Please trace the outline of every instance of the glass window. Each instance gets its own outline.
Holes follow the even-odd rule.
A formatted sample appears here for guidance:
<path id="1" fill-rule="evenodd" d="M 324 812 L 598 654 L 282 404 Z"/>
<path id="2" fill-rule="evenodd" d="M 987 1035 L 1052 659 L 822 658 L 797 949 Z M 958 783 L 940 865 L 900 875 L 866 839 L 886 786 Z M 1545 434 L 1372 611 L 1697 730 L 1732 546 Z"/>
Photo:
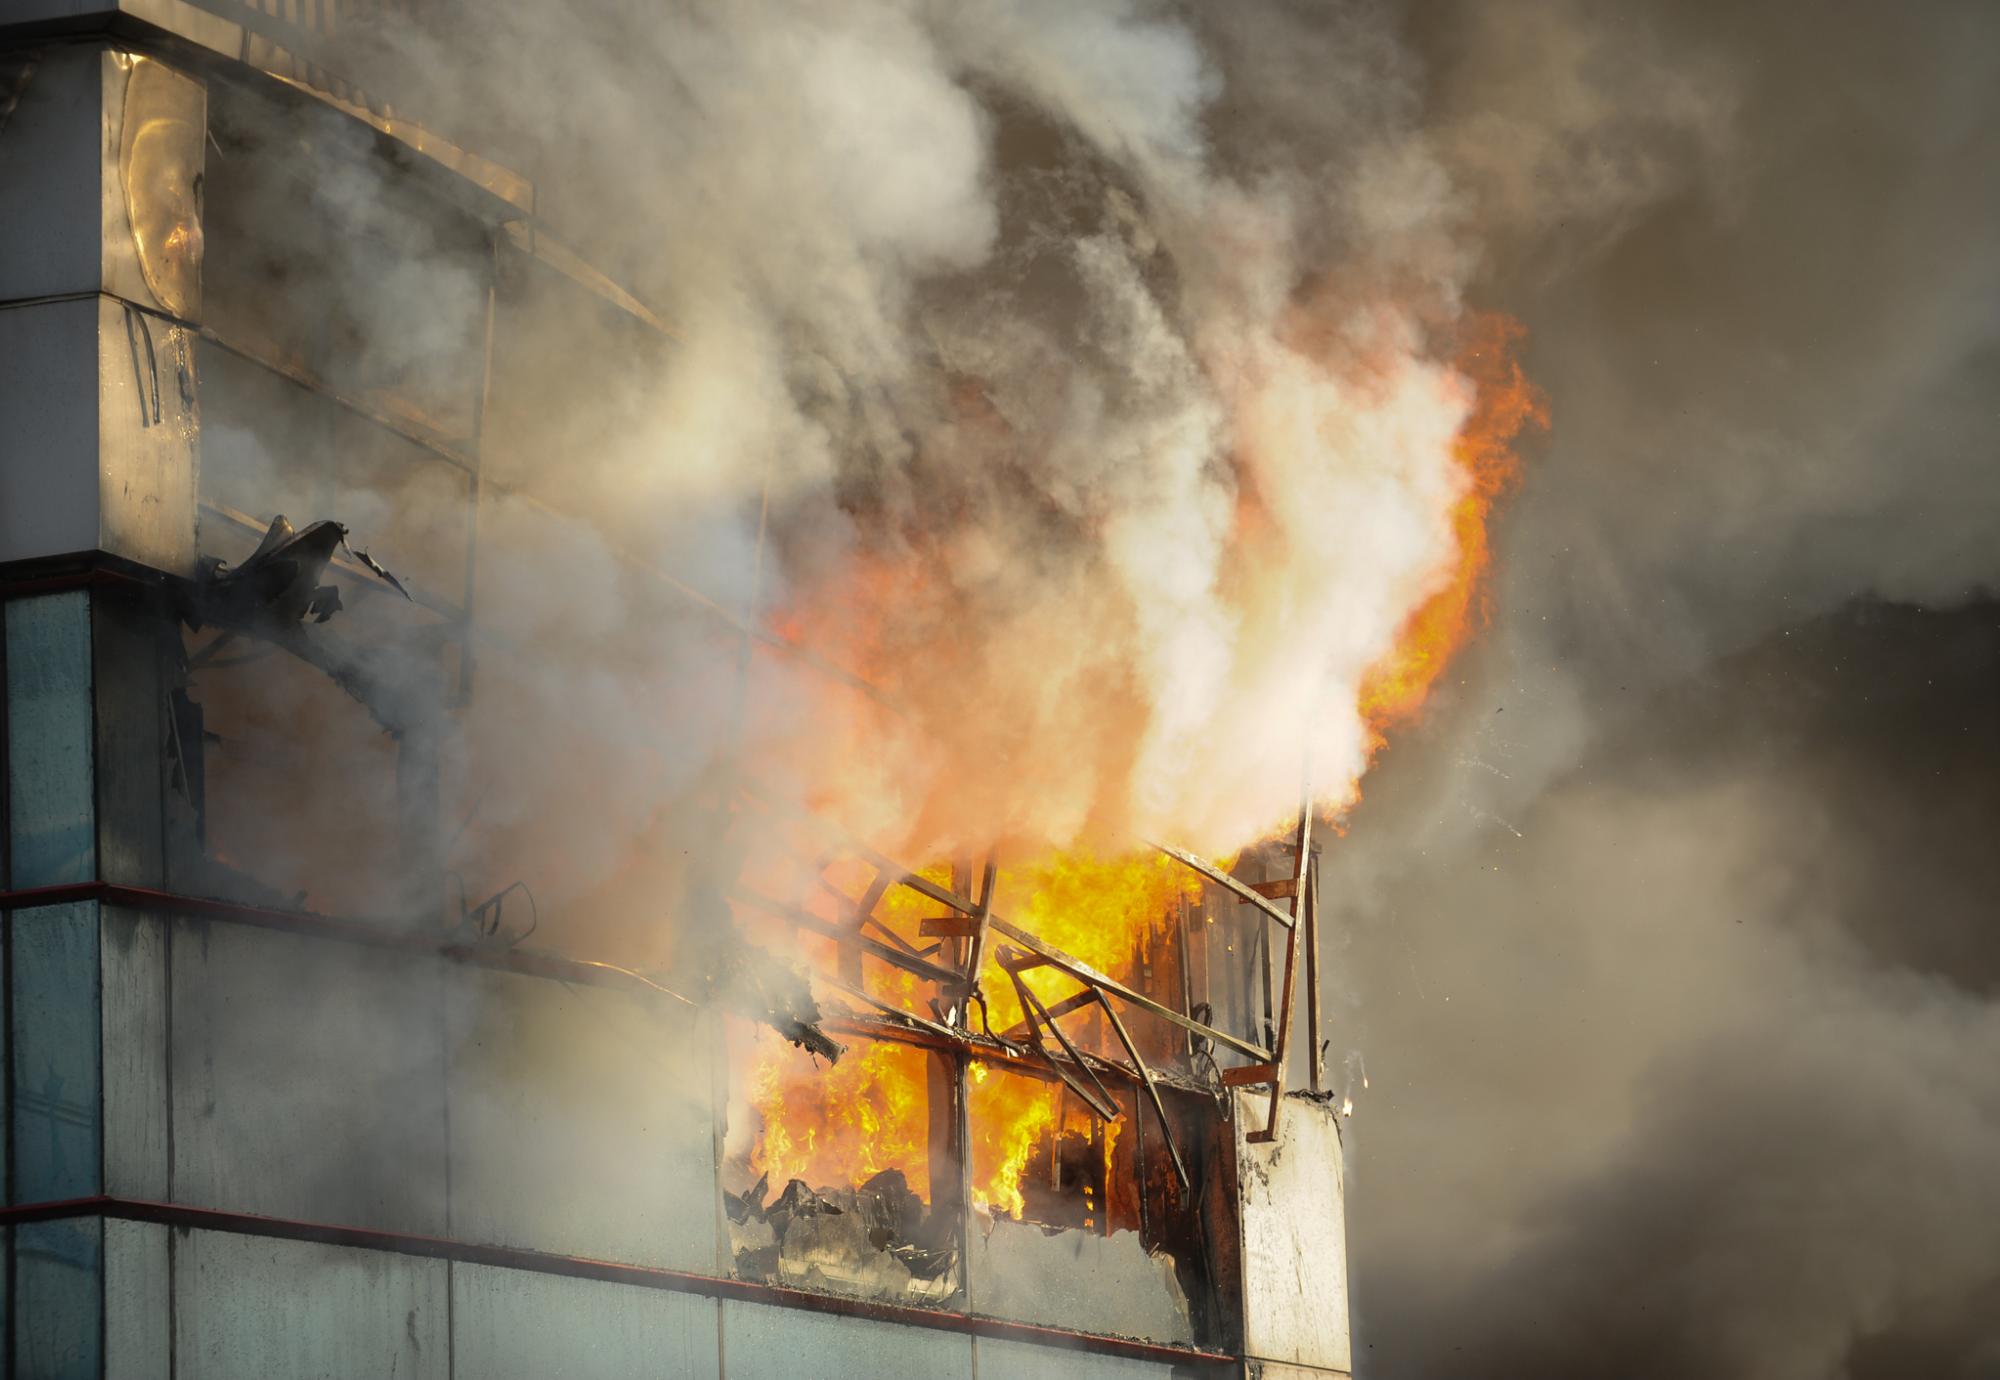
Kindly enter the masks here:
<path id="1" fill-rule="evenodd" d="M 82 1218 L 26 1224 L 15 1227 L 16 1261 L 12 1307 L 18 1322 L 15 1338 L 14 1373 L 53 1380 L 89 1380 L 102 1374 L 102 1218 Z"/>
<path id="2" fill-rule="evenodd" d="M 88 594 L 78 591 L 12 601 L 4 606 L 7 713 L 8 817 L 11 833 L 12 887 L 18 889 L 82 882 L 93 879 L 96 870 L 92 772 L 91 648 Z"/>
<path id="3" fill-rule="evenodd" d="M 13 1151 L 17 1202 L 50 1201 L 86 1196 L 99 1192 L 101 1154 L 100 1039 L 98 988 L 98 905 L 93 901 L 15 911 L 11 917 L 12 951 Z"/>

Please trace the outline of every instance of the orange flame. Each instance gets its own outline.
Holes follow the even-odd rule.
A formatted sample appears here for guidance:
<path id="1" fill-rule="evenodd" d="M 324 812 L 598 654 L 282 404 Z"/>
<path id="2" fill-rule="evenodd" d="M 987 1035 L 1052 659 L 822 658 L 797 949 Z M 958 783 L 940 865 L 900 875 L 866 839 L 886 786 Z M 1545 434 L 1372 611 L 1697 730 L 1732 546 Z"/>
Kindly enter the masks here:
<path id="1" fill-rule="evenodd" d="M 1453 548 L 1434 590 L 1404 620 L 1393 649 L 1363 677 L 1358 706 L 1371 735 L 1371 760 L 1393 728 L 1413 722 L 1450 660 L 1487 618 L 1482 584 L 1492 562 L 1488 526 L 1495 504 L 1518 475 L 1513 443 L 1525 428 L 1547 426 L 1546 404 L 1513 357 L 1523 329 L 1506 316 L 1476 315 L 1463 328 L 1454 367 L 1474 395 L 1451 451 L 1465 484 L 1449 515 Z M 920 1194 L 929 1186 L 929 1053 L 865 1040 L 832 1070 L 815 1069 L 781 1041 L 766 1039 L 757 1048 L 750 1095 L 763 1123 L 752 1163 L 778 1183 L 796 1176 L 816 1185 L 857 1184 L 883 1168 L 900 1167 Z M 1163 857 L 1102 858 L 1074 852 L 1003 866 L 995 910 L 1057 947 L 1120 979 L 1129 978 L 1139 944 L 1199 887 L 1190 873 Z M 1057 1129 L 1058 1085 L 972 1065 L 968 1085 L 972 1198 L 983 1210 L 1019 1215 L 1030 1159 Z M 847 631 L 846 655 L 878 682 L 899 684 L 899 650 L 886 641 L 887 620 L 866 617 L 870 601 L 930 604 L 947 598 L 893 563 L 858 563 L 840 589 L 819 591 L 784 616 L 792 633 L 829 616 Z M 980 977 L 988 1020 L 996 1034 L 1019 1025 L 1022 1009 L 995 939 Z M 919 921 L 942 908 L 907 889 L 892 888 L 875 910 L 878 919 L 920 947 Z M 869 990 L 883 1000 L 925 1014 L 930 988 L 907 973 L 877 963 L 869 968 Z M 1052 1004 L 1078 991 L 1077 983 L 1050 967 L 1025 969 L 1021 979 L 1043 1002 Z M 1337 814 L 1359 798 L 1359 780 L 1322 791 L 1322 804 Z M 850 900 L 859 896 L 869 880 L 864 871 L 833 882 Z M 1098 741 L 1080 750 L 1094 767 L 1123 749 Z M 932 801 L 913 829 L 919 838 L 938 834 Z M 1256 495 L 1245 492 L 1238 527 L 1257 521 Z M 1078 1013 L 1064 1024 L 1068 1032 L 1087 1028 L 1090 1018 Z M 1089 1117 L 1070 1097 L 1065 1123 Z M 948 621 L 942 616 L 914 622 L 932 629 Z M 943 883 L 949 872 L 934 868 L 926 875 Z"/>
<path id="2" fill-rule="evenodd" d="M 1480 314 L 1466 324 L 1455 367 L 1476 389 L 1472 410 L 1454 443 L 1453 456 L 1468 482 L 1451 515 L 1455 554 L 1443 585 L 1407 618 L 1391 654 L 1370 669 L 1361 686 L 1361 707 L 1378 751 L 1385 742 L 1387 729 L 1415 720 L 1439 676 L 1471 634 L 1489 619 L 1482 583 L 1492 561 L 1488 525 L 1495 503 L 1518 476 L 1519 463 L 1511 445 L 1525 428 L 1547 426 L 1546 402 L 1524 374 L 1512 350 L 1525 331 L 1518 322 L 1499 314 Z"/>
<path id="3" fill-rule="evenodd" d="M 932 1056 L 923 1050 L 890 1042 L 860 1042 L 833 1067 L 815 1066 L 775 1035 L 759 1035 L 749 1097 L 761 1119 L 761 1133 L 751 1154 L 751 1169 L 769 1175 L 774 1191 L 794 1177 L 820 1187 L 836 1184 L 858 1185 L 882 1170 L 900 1168 L 915 1193 L 929 1198 L 928 1127 L 928 1063 Z"/>

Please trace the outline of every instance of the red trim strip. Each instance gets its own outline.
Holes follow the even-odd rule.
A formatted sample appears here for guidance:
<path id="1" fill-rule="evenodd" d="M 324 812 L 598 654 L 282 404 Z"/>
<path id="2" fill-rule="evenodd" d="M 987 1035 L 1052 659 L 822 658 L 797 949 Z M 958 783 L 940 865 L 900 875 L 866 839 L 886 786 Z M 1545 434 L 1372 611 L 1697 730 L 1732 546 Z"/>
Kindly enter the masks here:
<path id="1" fill-rule="evenodd" d="M 286 910 L 101 881 L 0 892 L 0 912 L 90 900 L 222 921 L 325 939 L 428 956 L 562 982 L 649 992 L 649 985 L 617 971 L 546 952 L 460 942 L 312 912 Z M 894 1021 L 846 1015 L 826 1022 L 830 1027 L 865 1038 L 958 1052 L 1024 1076 L 1047 1079 L 1052 1073 L 973 1037 L 964 1042 L 951 1042 Z M 1094 1060 L 1092 1066 L 1100 1075 L 1137 1085 L 1132 1071 L 1112 1061 Z M 1188 1090 L 1165 1070 L 1155 1070 L 1156 1081 L 1163 1087 Z"/>
<path id="2" fill-rule="evenodd" d="M 97 566 L 83 571 L 39 577 L 7 580 L 0 576 L 0 598 L 7 600 L 75 590 L 114 587 L 156 591 L 163 587 L 164 580 L 149 580 L 111 568 Z"/>
<path id="3" fill-rule="evenodd" d="M 431 1236 L 257 1215 L 107 1195 L 0 1208 L 0 1224 L 17 1224 L 91 1216 L 334 1245 L 491 1266 L 770 1305 L 1164 1363 L 1218 1369 L 1236 1367 L 1238 1360 L 1230 1355 L 925 1308 L 817 1293 L 675 1270 L 574 1257 L 514 1247 L 475 1244 Z"/>

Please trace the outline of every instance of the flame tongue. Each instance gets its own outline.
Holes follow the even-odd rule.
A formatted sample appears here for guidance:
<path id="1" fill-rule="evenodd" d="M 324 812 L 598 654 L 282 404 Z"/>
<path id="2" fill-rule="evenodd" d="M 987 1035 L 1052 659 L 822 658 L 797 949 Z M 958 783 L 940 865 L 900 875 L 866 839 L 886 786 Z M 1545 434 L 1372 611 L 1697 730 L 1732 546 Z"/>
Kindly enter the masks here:
<path id="1" fill-rule="evenodd" d="M 1387 730 L 1417 717 L 1433 684 L 1486 614 L 1479 601 L 1482 583 L 1491 561 L 1488 527 L 1494 504 L 1519 473 L 1512 444 L 1523 428 L 1546 425 L 1545 403 L 1525 377 L 1512 351 L 1523 329 L 1509 318 L 1490 314 L 1474 318 L 1467 326 L 1456 366 L 1476 388 L 1473 410 L 1453 443 L 1453 456 L 1467 483 L 1450 512 L 1454 551 L 1438 588 L 1408 614 L 1392 651 L 1370 668 L 1360 687 L 1360 710 L 1371 728 L 1373 749 L 1383 746 Z"/>
<path id="2" fill-rule="evenodd" d="M 1392 729 L 1415 719 L 1446 665 L 1482 619 L 1481 585 L 1491 560 L 1486 524 L 1517 469 L 1510 445 L 1524 427 L 1544 423 L 1542 404 L 1511 355 L 1521 329 L 1505 318 L 1485 315 L 1468 323 L 1455 368 L 1438 376 L 1462 396 L 1432 519 L 1446 535 L 1433 562 L 1407 580 L 1408 602 L 1364 613 L 1394 631 L 1387 647 L 1338 699 L 1340 678 L 1317 678 L 1335 699 L 1301 703 L 1286 640 L 1345 616 L 1334 566 L 1301 554 L 1301 543 L 1340 540 L 1316 526 L 1339 513 L 1290 513 L 1279 500 L 1314 492 L 1296 473 L 1332 419 L 1304 416 L 1303 456 L 1272 459 L 1271 415 L 1248 432 L 1259 442 L 1243 460 L 1219 596 L 1237 628 L 1219 690 L 1198 662 L 1169 663 L 1238 717 L 1227 725 L 1191 718 L 1201 732 L 1175 740 L 1202 767 L 1177 782 L 1139 786 L 1163 708 L 1145 666 L 1124 664 L 1143 614 L 1110 612 L 1115 598 L 1079 588 L 1076 616 L 1053 625 L 993 623 L 977 607 L 978 584 L 937 576 L 938 569 L 978 562 L 979 529 L 960 525 L 887 556 L 857 557 L 785 613 L 789 627 L 836 632 L 844 656 L 903 701 L 903 716 L 852 701 L 814 719 L 821 807 L 854 823 L 879 823 L 909 846 L 992 840 L 996 833 L 1065 840 L 1164 817 L 1208 830 L 1177 836 L 1225 853 L 1270 832 L 1295 805 L 1300 755 L 1346 765 L 1322 780 L 1321 804 L 1336 816 L 1359 798 L 1359 776 Z M 929 1197 L 927 1053 L 869 1041 L 833 1070 L 815 1070 L 788 1048 L 768 1040 L 757 1048 L 750 1088 L 762 1127 L 752 1164 L 776 1181 L 854 1186 L 893 1166 Z M 1195 890 L 1192 875 L 1160 856 L 1105 858 L 1086 850 L 1054 851 L 1003 867 L 997 910 L 1062 950 L 1126 979 L 1143 939 Z M 973 1066 L 968 1092 L 974 1205 L 1019 1215 L 1031 1159 L 1058 1138 L 1058 1086 Z M 933 902 L 892 888 L 874 914 L 915 947 Z M 906 971 L 870 968 L 869 988 L 878 998 L 925 1015 L 928 986 Z M 1012 982 L 990 955 L 981 981 L 994 1031 L 1021 1021 Z M 1361 726 L 1347 756 L 1298 724 L 1314 715 Z M 1043 967 L 1021 979 L 1046 1003 L 1071 995 L 1076 984 Z M 1227 810 L 1190 812 L 1176 795 L 1209 787 L 1233 801 Z M 1234 751 L 1249 760 L 1250 789 L 1226 768 Z M 836 877 L 842 895 L 861 897 L 867 876 Z M 965 786 L 998 777 L 1014 784 L 998 794 Z M 1307 379 L 1301 397 L 1324 406 L 1323 386 Z M 1094 631 L 1104 646 L 1076 645 Z M 902 778 L 873 764 L 899 763 Z M 1310 646 L 1291 658 L 1312 664 Z"/>

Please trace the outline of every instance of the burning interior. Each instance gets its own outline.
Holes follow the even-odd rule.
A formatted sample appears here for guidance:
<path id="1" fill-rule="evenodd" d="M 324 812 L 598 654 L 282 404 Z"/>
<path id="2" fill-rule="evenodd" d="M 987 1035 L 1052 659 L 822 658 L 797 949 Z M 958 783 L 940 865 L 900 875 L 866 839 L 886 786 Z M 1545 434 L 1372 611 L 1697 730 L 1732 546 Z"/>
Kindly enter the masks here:
<path id="1" fill-rule="evenodd" d="M 1303 1070 L 1302 1093 L 1321 1095 L 1319 1012 L 1309 996 L 1318 965 L 1310 811 L 1285 840 L 1250 852 L 1229 870 L 1171 848 L 1113 863 L 1070 857 L 1008 871 L 995 859 L 913 872 L 816 820 L 783 821 L 753 801 L 746 816 L 762 839 L 786 841 L 769 875 L 732 885 L 728 903 L 743 940 L 808 962 L 821 1002 L 805 1015 L 837 1044 L 798 1039 L 798 1009 L 765 1014 L 763 1027 L 738 1032 L 733 1065 L 749 1073 L 733 1091 L 723 1167 L 735 1270 L 774 1283 L 951 1303 L 963 1290 L 994 1305 L 1090 1313 L 1092 1298 L 1120 1300 L 1127 1330 L 1186 1344 L 1222 1333 L 1207 1203 L 1225 1193 L 1219 1178 L 1230 1088 L 1268 1087 L 1251 1140 L 1273 1137 L 1288 1069 Z M 1077 1233 L 1098 1241 L 1047 1249 L 1041 1238 Z M 1294 1043 L 1293 1008 L 1303 1003 L 1303 1043 Z"/>

